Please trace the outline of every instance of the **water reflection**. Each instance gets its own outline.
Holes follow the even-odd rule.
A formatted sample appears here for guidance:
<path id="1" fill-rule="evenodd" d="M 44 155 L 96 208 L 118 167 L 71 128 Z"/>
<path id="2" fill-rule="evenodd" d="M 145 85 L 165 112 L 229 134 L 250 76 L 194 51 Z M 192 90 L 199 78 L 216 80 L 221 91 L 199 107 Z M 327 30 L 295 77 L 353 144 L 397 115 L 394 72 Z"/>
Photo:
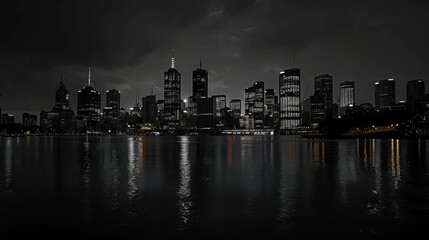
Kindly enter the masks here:
<path id="1" fill-rule="evenodd" d="M 324 168 L 326 167 L 325 150 L 325 143 L 324 141 L 318 142 L 320 141 L 313 141 L 315 142 L 310 142 L 310 159 L 316 167 L 320 167 Z"/>
<path id="2" fill-rule="evenodd" d="M 401 179 L 401 173 L 399 147 L 399 139 L 391 139 L 391 164 L 391 169 L 393 180 L 394 188 L 397 190 L 399 187 L 399 183 Z"/>
<path id="3" fill-rule="evenodd" d="M 180 219 L 179 230 L 185 229 L 190 219 L 191 212 L 190 209 L 192 207 L 190 183 L 191 179 L 191 166 L 189 158 L 189 136 L 181 136 L 180 139 L 180 154 L 179 177 L 179 188 L 177 193 L 178 199 L 178 203 L 179 215 Z"/>

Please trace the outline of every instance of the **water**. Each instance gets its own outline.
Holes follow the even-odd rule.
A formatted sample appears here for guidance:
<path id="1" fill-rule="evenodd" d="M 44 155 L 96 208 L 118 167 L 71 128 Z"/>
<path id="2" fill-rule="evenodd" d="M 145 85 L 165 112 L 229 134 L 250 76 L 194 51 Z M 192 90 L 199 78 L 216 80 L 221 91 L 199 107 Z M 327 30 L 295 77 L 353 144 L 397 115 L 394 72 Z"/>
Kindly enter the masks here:
<path id="1" fill-rule="evenodd" d="M 148 136 L 144 137 L 54 137 L 0 138 L 0 230 L 2 236 L 107 237 L 115 236 L 164 237 L 237 237 L 244 238 L 262 235 L 268 238 L 282 238 L 289 236 L 389 237 L 405 234 L 409 236 L 427 233 L 429 222 L 429 140 L 367 139 L 313 140 L 287 136 L 192 136 Z"/>

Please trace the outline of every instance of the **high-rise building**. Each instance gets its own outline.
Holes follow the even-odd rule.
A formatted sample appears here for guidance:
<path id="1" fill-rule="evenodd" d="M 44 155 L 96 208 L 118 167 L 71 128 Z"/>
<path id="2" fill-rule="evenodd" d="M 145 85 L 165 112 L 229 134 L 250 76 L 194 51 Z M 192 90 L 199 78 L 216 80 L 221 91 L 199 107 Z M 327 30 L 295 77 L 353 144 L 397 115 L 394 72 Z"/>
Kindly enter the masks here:
<path id="1" fill-rule="evenodd" d="M 142 108 L 143 114 L 142 119 L 143 117 L 143 123 L 146 124 L 148 123 L 151 124 L 155 123 L 157 115 L 157 106 L 156 95 L 153 95 L 152 91 L 151 94 L 147 96 L 142 98 Z"/>
<path id="2" fill-rule="evenodd" d="M 255 91 L 253 86 L 245 89 L 245 115 L 250 115 L 251 113 L 251 109 L 255 108 L 254 107 L 255 95 Z"/>
<path id="3" fill-rule="evenodd" d="M 234 129 L 238 129 L 240 127 L 239 122 L 241 115 L 241 100 L 239 99 L 233 99 L 231 100 L 230 101 L 230 108 L 232 112 L 233 123 L 233 127 Z"/>
<path id="4" fill-rule="evenodd" d="M 24 114 L 23 112 L 22 119 L 22 123 L 23 125 L 28 127 L 29 126 L 36 126 L 37 124 L 37 115 L 33 115 L 25 112 Z"/>
<path id="5" fill-rule="evenodd" d="M 387 109 L 395 105 L 396 104 L 395 99 L 395 80 L 393 79 L 385 79 L 387 80 L 382 80 L 375 83 L 375 106 L 376 110 L 380 110 Z"/>
<path id="6" fill-rule="evenodd" d="M 275 89 L 266 89 L 265 92 L 265 105 L 266 109 L 265 118 L 265 126 L 270 128 L 274 128 L 275 126 L 276 121 L 275 121 L 278 116 L 278 107 L 277 109 L 278 102 L 278 98 L 277 98 Z"/>
<path id="7" fill-rule="evenodd" d="M 114 90 L 116 89 L 106 90 L 106 105 L 104 108 L 104 113 L 105 117 L 119 118 L 120 102 L 120 91 Z"/>
<path id="8" fill-rule="evenodd" d="M 340 88 L 339 107 L 339 115 L 342 116 L 345 114 L 347 108 L 349 107 L 353 107 L 355 104 L 355 83 L 350 81 L 347 81 L 340 83 L 339 88 Z"/>
<path id="9" fill-rule="evenodd" d="M 101 93 L 96 90 L 94 86 L 91 82 L 91 72 L 89 67 L 88 79 L 88 83 L 82 89 L 78 91 L 77 108 L 77 116 L 83 120 L 88 128 L 92 130 L 96 129 L 97 126 L 100 121 L 101 111 Z"/>
<path id="10" fill-rule="evenodd" d="M 106 91 L 106 107 L 107 107 L 111 108 L 112 112 L 118 116 L 119 115 L 120 105 L 120 91 L 113 89 Z"/>
<path id="11" fill-rule="evenodd" d="M 226 96 L 224 95 L 213 95 L 212 97 L 214 106 L 213 109 L 214 113 L 215 123 L 216 126 L 220 126 L 223 125 L 223 121 L 222 110 L 223 109 L 226 107 Z"/>
<path id="12" fill-rule="evenodd" d="M 407 103 L 406 101 L 407 109 L 412 112 L 416 112 L 424 109 L 425 107 L 425 100 L 424 102 L 425 94 L 425 84 L 423 80 L 420 79 L 416 80 L 408 81 L 406 87 L 406 95 Z"/>
<path id="13" fill-rule="evenodd" d="M 164 128 L 174 128 L 178 127 L 180 123 L 181 103 L 181 75 L 175 67 L 174 55 L 172 57 L 172 61 L 171 66 L 164 74 Z"/>
<path id="14" fill-rule="evenodd" d="M 234 118 L 235 117 L 240 117 L 241 115 L 241 99 L 233 99 L 231 100 L 230 101 L 230 109 L 232 110 Z"/>
<path id="15" fill-rule="evenodd" d="M 265 82 L 259 81 L 252 84 L 254 85 L 245 89 L 245 113 L 249 118 L 252 123 L 249 128 L 264 128 L 264 101 L 265 97 L 264 83 Z"/>
<path id="16" fill-rule="evenodd" d="M 1 121 L 3 125 L 13 125 L 14 123 L 15 118 L 13 114 L 2 114 L 1 117 Z"/>
<path id="17" fill-rule="evenodd" d="M 208 97 L 208 72 L 204 69 L 202 67 L 202 62 L 200 59 L 200 64 L 199 68 L 194 71 L 193 72 L 192 97 L 193 96 L 194 98 L 207 97 Z"/>
<path id="18" fill-rule="evenodd" d="M 59 108 L 69 108 L 69 93 L 65 86 L 64 85 L 62 80 L 62 76 L 61 74 L 60 86 L 57 90 L 56 92 L 55 99 L 55 106 Z"/>
<path id="19" fill-rule="evenodd" d="M 315 90 L 314 95 L 321 96 L 323 97 L 318 99 L 322 99 L 324 112 L 323 111 L 323 115 L 320 116 L 322 120 L 324 120 L 332 117 L 333 92 L 333 78 L 332 76 L 328 74 L 323 74 L 325 75 L 321 75 L 314 78 L 314 88 Z"/>
<path id="20" fill-rule="evenodd" d="M 279 75 L 279 96 L 280 110 L 279 114 L 280 120 L 280 129 L 288 131 L 296 129 L 301 123 L 301 103 L 300 80 L 300 69 L 294 68 L 283 71 L 281 71 Z"/>
<path id="21" fill-rule="evenodd" d="M 215 126 L 214 107 L 214 103 L 213 98 L 209 98 L 201 97 L 202 98 L 197 98 L 197 127 L 200 128 L 211 128 Z"/>
<path id="22" fill-rule="evenodd" d="M 251 110 L 253 115 L 254 123 L 254 128 L 259 129 L 264 128 L 264 121 L 265 115 L 264 111 L 265 97 L 265 93 L 264 82 L 260 81 L 254 83 L 253 88 L 255 92 L 255 96 L 254 105 L 253 109 Z"/>

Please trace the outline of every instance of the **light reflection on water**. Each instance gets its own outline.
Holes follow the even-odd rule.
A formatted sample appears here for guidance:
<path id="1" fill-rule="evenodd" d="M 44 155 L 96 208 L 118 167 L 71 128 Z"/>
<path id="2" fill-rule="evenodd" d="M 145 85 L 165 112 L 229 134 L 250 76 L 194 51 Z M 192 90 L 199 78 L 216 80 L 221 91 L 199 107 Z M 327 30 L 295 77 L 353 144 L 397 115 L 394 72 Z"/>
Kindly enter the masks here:
<path id="1" fill-rule="evenodd" d="M 429 206 L 429 140 L 371 139 L 318 140 L 284 136 L 269 136 L 167 137 L 145 136 L 141 137 L 68 137 L 0 138 L 0 221 L 5 228 L 22 225 L 31 226 L 35 220 L 40 225 L 55 225 L 57 217 L 71 225 L 79 223 L 97 232 L 98 226 L 108 232 L 124 228 L 131 232 L 143 229 L 151 233 L 161 232 L 175 234 L 194 232 L 202 233 L 243 232 L 260 231 L 278 236 L 290 234 L 306 234 L 309 227 L 315 232 L 329 234 L 329 226 L 334 225 L 341 231 L 362 234 L 387 233 L 393 229 L 397 231 L 428 224 Z M 23 199 L 31 199 L 32 207 L 22 212 Z"/>

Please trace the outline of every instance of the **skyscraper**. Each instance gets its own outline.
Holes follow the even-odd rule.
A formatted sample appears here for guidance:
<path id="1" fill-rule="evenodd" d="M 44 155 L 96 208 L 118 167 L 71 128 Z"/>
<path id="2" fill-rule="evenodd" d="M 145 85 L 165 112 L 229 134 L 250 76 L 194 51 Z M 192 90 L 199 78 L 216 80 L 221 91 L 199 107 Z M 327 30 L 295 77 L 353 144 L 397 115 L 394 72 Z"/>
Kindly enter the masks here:
<path id="1" fill-rule="evenodd" d="M 172 59 L 171 67 L 164 73 L 164 127 L 169 128 L 175 128 L 179 126 L 180 122 L 181 98 L 181 75 L 175 67 L 174 55 L 173 54 Z"/>
<path id="2" fill-rule="evenodd" d="M 425 103 L 424 105 L 425 89 L 425 84 L 423 80 L 419 79 L 418 80 L 414 80 L 410 81 L 407 82 L 406 89 L 407 109 L 413 112 L 419 111 L 424 109 Z"/>
<path id="3" fill-rule="evenodd" d="M 69 106 L 69 93 L 67 89 L 65 87 L 62 80 L 62 76 L 61 74 L 60 86 L 57 90 L 56 92 L 55 99 L 55 106 L 59 107 L 60 108 L 66 107 L 67 109 Z"/>
<path id="4" fill-rule="evenodd" d="M 264 111 L 264 105 L 265 95 L 264 82 L 260 81 L 254 83 L 253 87 L 255 94 L 254 105 L 253 109 L 251 109 L 254 119 L 254 128 L 259 129 L 263 128 L 264 126 L 264 120 L 265 116 Z"/>
<path id="5" fill-rule="evenodd" d="M 239 99 L 234 99 L 230 100 L 230 108 L 232 112 L 233 122 L 233 127 L 234 129 L 238 129 L 240 127 L 239 124 L 239 120 L 241 116 L 241 100 Z"/>
<path id="6" fill-rule="evenodd" d="M 120 103 L 120 91 L 114 90 L 116 89 L 106 90 L 106 106 L 104 109 L 105 114 L 114 117 L 119 117 Z"/>
<path id="7" fill-rule="evenodd" d="M 265 126 L 272 128 L 274 127 L 274 120 L 277 114 L 277 108 L 276 106 L 278 102 L 277 97 L 275 94 L 275 89 L 266 89 L 265 92 L 265 104 L 266 108 L 265 119 Z"/>
<path id="8" fill-rule="evenodd" d="M 376 110 L 380 110 L 387 109 L 390 107 L 395 105 L 395 80 L 393 79 L 385 79 L 387 80 L 382 80 L 375 83 L 375 106 Z"/>
<path id="9" fill-rule="evenodd" d="M 346 81 L 341 83 L 340 84 L 340 89 L 339 108 L 339 115 L 342 116 L 345 114 L 347 108 L 355 105 L 355 86 L 354 82 Z"/>
<path id="10" fill-rule="evenodd" d="M 77 108 L 77 115 L 88 124 L 85 125 L 92 130 L 96 129 L 98 124 L 100 120 L 101 108 L 101 94 L 95 88 L 91 82 L 91 72 L 89 67 L 88 78 L 88 83 L 82 89 L 78 91 Z"/>
<path id="11" fill-rule="evenodd" d="M 323 115 L 321 115 L 321 119 L 324 120 L 332 117 L 333 92 L 333 78 L 332 76 L 328 74 L 323 74 L 325 75 L 321 75 L 314 78 L 314 87 L 315 91 L 314 95 L 321 96 L 320 98 L 323 104 Z"/>
<path id="12" fill-rule="evenodd" d="M 215 125 L 217 125 L 218 126 L 223 124 L 223 121 L 221 111 L 223 109 L 226 107 L 226 96 L 224 95 L 213 95 L 212 97 L 214 106 L 213 108 L 215 121 Z"/>
<path id="13" fill-rule="evenodd" d="M 281 71 L 279 75 L 279 87 L 280 117 L 280 129 L 288 131 L 296 129 L 301 123 L 301 104 L 300 81 L 300 69 L 294 68 L 283 71 Z"/>
<path id="14" fill-rule="evenodd" d="M 200 64 L 199 68 L 194 71 L 193 72 L 193 73 L 192 96 L 195 98 L 204 97 L 208 97 L 208 72 L 204 69 L 202 67 L 202 62 L 200 59 Z"/>

